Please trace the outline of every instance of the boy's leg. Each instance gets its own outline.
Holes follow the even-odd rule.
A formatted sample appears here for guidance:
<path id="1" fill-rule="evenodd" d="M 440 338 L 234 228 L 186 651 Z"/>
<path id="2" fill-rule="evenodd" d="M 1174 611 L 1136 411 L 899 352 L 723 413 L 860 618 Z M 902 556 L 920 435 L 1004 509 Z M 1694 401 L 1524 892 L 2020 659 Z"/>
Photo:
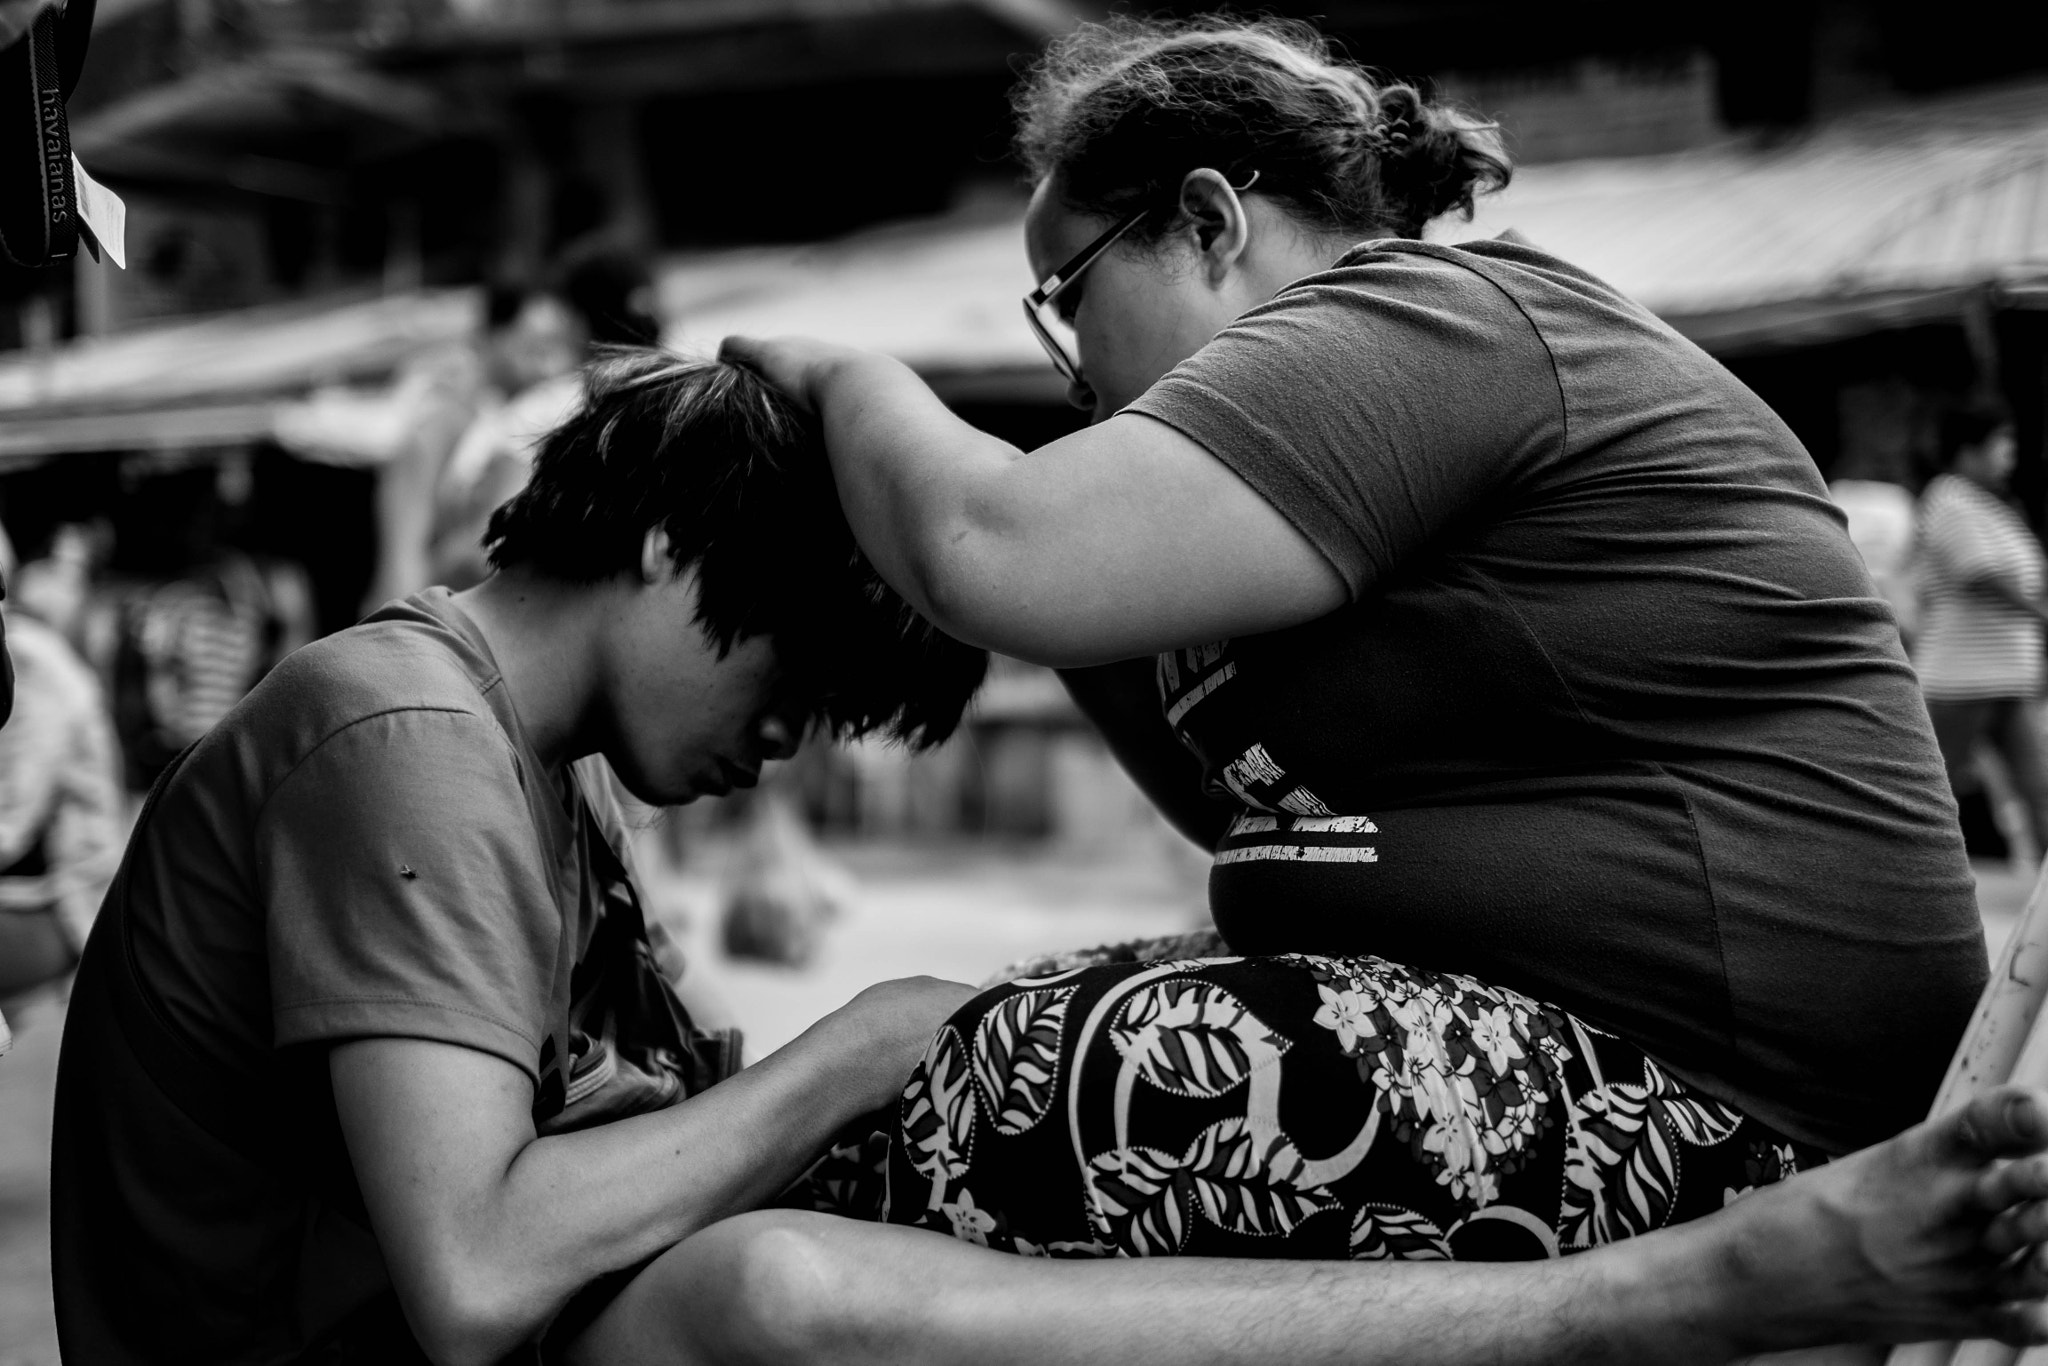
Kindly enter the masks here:
<path id="1" fill-rule="evenodd" d="M 1986 1336 L 2048 1341 L 2048 1270 L 2040 1245 L 2048 1235 L 2048 1095 L 2005 1088 L 1879 1146 L 1763 1190 L 1708 1218 L 1560 1261 L 1513 1264 L 1300 1263 L 1199 1259 L 1052 1261 L 1008 1256 L 918 1231 L 783 1211 L 747 1215 L 710 1228 L 656 1260 L 569 1348 L 571 1363 L 817 1363 L 990 1366 L 1047 1362 L 1180 1363 L 1399 1363 L 1403 1366 L 1572 1362 L 1707 1362 L 1827 1342 Z"/>

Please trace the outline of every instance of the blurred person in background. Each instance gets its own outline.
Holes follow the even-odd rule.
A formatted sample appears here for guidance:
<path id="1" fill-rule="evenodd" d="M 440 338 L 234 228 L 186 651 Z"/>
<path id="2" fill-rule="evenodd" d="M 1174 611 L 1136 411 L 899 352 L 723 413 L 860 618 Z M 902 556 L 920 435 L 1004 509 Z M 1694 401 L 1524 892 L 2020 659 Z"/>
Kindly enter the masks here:
<path id="1" fill-rule="evenodd" d="M 1917 629 L 1919 596 L 1914 555 L 1917 535 L 1917 507 L 1912 493 L 1897 481 L 1842 468 L 1828 484 L 1829 495 L 1844 514 L 1850 538 L 1870 573 L 1874 585 L 1892 609 L 1903 640 L 1910 643 Z"/>
<path id="2" fill-rule="evenodd" d="M 473 585 L 487 572 L 479 545 L 490 513 L 523 484 L 539 439 L 565 416 L 581 395 L 576 370 L 595 345 L 650 344 L 658 335 L 651 278 L 637 256 L 597 242 L 570 250 L 538 283 L 498 279 L 483 287 L 480 325 L 473 339 L 426 349 L 408 359 L 388 387 L 373 395 L 335 389 L 280 407 L 273 419 L 273 437 L 287 449 L 318 462 L 377 467 L 377 558 L 363 610 L 434 584 L 459 588 Z"/>
<path id="3" fill-rule="evenodd" d="M 659 337 L 650 277 L 638 259 L 616 250 L 597 248 L 566 256 L 545 286 L 524 291 L 506 322 L 493 330 L 489 350 L 491 379 L 474 414 L 451 445 L 440 446 L 443 428 L 427 429 L 380 486 L 380 531 L 388 528 L 395 558 L 388 567 L 380 551 L 380 590 L 394 597 L 434 584 L 461 590 L 478 582 L 489 572 L 481 544 L 491 513 L 526 484 L 540 439 L 563 419 L 582 397 L 578 368 L 595 346 L 650 345 Z M 511 301 L 499 295 L 492 307 L 501 314 Z"/>
<path id="4" fill-rule="evenodd" d="M 15 599 L 0 600 L 0 623 L 17 672 L 13 714 L 0 725 L 0 1010 L 34 989 L 61 979 L 76 963 L 119 858 L 126 812 L 116 746 L 99 679 L 58 629 Z M 12 546 L 0 531 L 0 582 L 15 575 Z"/>
<path id="5" fill-rule="evenodd" d="M 2009 776 L 2035 859 L 2048 852 L 2048 754 L 2044 754 L 2037 704 L 2044 685 L 2044 621 L 2048 621 L 2048 584 L 2041 545 L 2006 492 L 2017 450 L 2009 417 L 1992 409 L 1966 408 L 1945 414 L 1940 427 L 1944 470 L 1928 484 L 1920 503 L 1921 625 L 1912 653 L 1951 787 L 1968 825 L 1989 803 L 1977 766 L 1982 747 L 1993 751 Z"/>
<path id="6" fill-rule="evenodd" d="M 114 711 L 131 789 L 145 791 L 174 756 L 210 730 L 275 664 L 314 636 L 311 584 L 301 564 L 245 550 L 252 498 L 250 465 L 232 458 L 159 476 L 154 483 L 157 516 L 135 532 L 127 554 L 150 575 L 143 585 L 125 595 L 113 665 Z"/>

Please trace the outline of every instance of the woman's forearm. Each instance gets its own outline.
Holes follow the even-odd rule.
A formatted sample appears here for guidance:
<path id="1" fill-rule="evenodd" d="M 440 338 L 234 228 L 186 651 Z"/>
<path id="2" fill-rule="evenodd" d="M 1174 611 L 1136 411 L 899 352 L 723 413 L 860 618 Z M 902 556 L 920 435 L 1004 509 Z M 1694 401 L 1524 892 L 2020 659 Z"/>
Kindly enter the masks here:
<path id="1" fill-rule="evenodd" d="M 916 374 L 896 360 L 870 353 L 847 353 L 822 368 L 810 395 L 820 415 L 838 492 L 856 539 L 884 578 L 930 619 L 957 635 L 971 639 L 972 629 L 951 606 L 959 588 L 973 576 L 972 558 L 982 534 L 999 529 L 1000 513 L 988 495 L 994 482 L 1023 452 L 957 418 Z"/>

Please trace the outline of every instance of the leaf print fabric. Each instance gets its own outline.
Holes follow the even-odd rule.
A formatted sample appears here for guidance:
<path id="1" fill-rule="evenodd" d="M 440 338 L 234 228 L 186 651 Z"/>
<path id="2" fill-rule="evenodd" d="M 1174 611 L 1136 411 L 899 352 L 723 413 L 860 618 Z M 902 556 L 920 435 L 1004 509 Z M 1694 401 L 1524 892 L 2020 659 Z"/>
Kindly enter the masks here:
<path id="1" fill-rule="evenodd" d="M 1151 961 L 1122 957 L 1006 982 L 975 997 L 936 1036 L 894 1110 L 846 1133 L 785 1203 L 922 1226 L 999 1250 L 1046 1257 L 1202 1255 L 1379 1260 L 1510 1260 L 1563 1255 L 1704 1215 L 1749 1190 L 1826 1159 L 1683 1081 L 1633 1046 L 1555 1007 L 1482 982 L 1364 957 L 1285 956 Z"/>
<path id="2" fill-rule="evenodd" d="M 1219 1097 L 1245 1081 L 1253 1067 L 1276 1063 L 1288 1043 L 1252 1017 L 1244 1005 L 1224 990 L 1188 977 L 1151 985 L 1124 1006 L 1121 1022 L 1111 1033 L 1112 1043 L 1142 1080 L 1166 1092 L 1189 1097 Z"/>
<path id="3" fill-rule="evenodd" d="M 1073 989 L 1024 991 L 1004 1000 L 982 1017 L 974 1032 L 973 1070 L 998 1131 L 1008 1134 L 1024 1133 L 1044 1118 L 1054 1100 L 1060 1037 Z"/>

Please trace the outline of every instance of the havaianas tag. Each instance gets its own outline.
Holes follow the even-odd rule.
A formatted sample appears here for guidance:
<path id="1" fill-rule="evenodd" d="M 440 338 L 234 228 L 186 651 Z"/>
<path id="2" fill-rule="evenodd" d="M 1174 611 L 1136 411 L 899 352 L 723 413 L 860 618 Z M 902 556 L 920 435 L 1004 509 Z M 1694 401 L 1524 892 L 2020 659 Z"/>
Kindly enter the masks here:
<path id="1" fill-rule="evenodd" d="M 116 266 L 125 270 L 125 205 L 119 196 L 92 178 L 73 154 L 72 167 L 78 217 L 84 241 L 97 261 L 103 252 Z"/>

